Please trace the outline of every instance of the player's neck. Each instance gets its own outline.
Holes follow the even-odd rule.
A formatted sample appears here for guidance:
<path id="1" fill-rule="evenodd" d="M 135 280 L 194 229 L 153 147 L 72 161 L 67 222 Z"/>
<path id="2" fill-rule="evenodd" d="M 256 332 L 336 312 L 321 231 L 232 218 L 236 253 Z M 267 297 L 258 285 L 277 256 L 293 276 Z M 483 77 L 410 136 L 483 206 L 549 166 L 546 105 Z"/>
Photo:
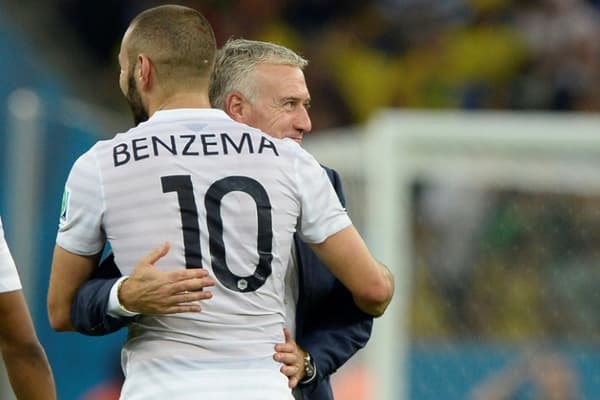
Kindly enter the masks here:
<path id="1" fill-rule="evenodd" d="M 194 92 L 187 93 L 178 93 L 162 99 L 161 100 L 149 105 L 148 109 L 150 117 L 155 111 L 187 108 L 211 108 L 210 102 L 206 94 Z"/>

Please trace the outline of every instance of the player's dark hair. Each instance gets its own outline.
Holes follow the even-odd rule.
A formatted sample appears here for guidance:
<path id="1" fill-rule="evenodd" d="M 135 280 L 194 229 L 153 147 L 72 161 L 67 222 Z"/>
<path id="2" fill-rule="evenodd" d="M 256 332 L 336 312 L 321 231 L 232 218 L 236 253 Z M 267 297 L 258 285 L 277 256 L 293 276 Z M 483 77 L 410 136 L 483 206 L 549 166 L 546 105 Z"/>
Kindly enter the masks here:
<path id="1" fill-rule="evenodd" d="M 198 11 L 188 7 L 176 5 L 164 5 L 145 10 L 133 19 L 129 27 L 129 36 L 127 42 L 127 52 L 129 59 L 129 65 L 134 68 L 139 54 L 146 54 L 152 61 L 157 71 L 157 75 L 164 81 L 200 78 L 208 78 L 213 67 L 216 50 L 216 42 L 213 30 L 207 19 Z"/>

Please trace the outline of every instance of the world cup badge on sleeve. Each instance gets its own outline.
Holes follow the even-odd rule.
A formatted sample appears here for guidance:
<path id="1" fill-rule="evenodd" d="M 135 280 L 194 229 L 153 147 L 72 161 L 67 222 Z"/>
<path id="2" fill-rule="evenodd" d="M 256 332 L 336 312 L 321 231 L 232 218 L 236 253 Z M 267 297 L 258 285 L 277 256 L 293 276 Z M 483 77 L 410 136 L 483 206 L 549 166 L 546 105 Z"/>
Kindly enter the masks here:
<path id="1" fill-rule="evenodd" d="M 68 212 L 70 196 L 70 192 L 68 188 L 65 187 L 62 198 L 61 209 L 60 218 L 62 222 L 65 222 L 68 218 Z"/>

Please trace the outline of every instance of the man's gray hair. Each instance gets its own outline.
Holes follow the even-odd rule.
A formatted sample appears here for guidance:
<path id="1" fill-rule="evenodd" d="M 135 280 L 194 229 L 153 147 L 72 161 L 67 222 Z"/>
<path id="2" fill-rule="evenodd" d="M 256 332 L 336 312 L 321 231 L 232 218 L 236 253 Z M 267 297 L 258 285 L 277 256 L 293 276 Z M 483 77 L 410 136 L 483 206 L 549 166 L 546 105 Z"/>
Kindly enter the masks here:
<path id="1" fill-rule="evenodd" d="M 264 64 L 288 65 L 304 69 L 308 63 L 308 61 L 286 47 L 272 43 L 242 39 L 230 39 L 217 53 L 215 64 L 210 80 L 209 95 L 211 105 L 216 108 L 224 109 L 227 95 L 233 91 L 237 91 L 244 95 L 249 101 L 254 101 L 256 97 L 256 88 L 251 75 L 257 65 Z"/>

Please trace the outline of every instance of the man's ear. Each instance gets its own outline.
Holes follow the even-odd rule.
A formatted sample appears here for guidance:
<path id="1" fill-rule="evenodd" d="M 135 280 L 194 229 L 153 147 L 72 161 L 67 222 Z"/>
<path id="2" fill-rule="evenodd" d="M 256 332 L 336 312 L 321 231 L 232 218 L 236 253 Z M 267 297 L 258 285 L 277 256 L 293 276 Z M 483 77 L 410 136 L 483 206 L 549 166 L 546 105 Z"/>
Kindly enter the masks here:
<path id="1" fill-rule="evenodd" d="M 233 119 L 239 122 L 245 122 L 245 118 L 247 113 L 247 102 L 245 98 L 241 93 L 237 92 L 232 92 L 227 95 L 225 102 L 225 112 Z"/>
<path id="2" fill-rule="evenodd" d="M 150 90 L 154 72 L 152 67 L 152 63 L 149 57 L 143 53 L 138 56 L 138 63 L 139 67 L 137 68 L 135 73 L 138 74 L 138 79 L 140 86 L 141 90 L 145 91 Z"/>

